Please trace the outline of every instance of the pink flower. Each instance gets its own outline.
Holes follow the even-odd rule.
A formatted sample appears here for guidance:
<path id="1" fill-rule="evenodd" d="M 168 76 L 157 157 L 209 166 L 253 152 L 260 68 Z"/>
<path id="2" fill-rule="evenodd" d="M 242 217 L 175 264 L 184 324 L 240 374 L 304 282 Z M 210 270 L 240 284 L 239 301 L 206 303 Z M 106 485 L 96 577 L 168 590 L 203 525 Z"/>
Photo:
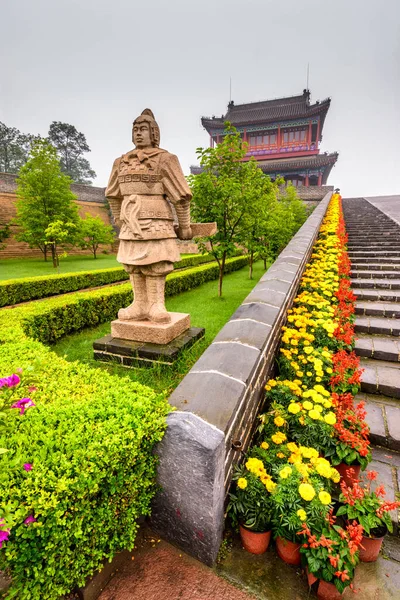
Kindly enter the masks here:
<path id="1" fill-rule="evenodd" d="M 0 378 L 0 388 L 4 387 L 8 387 L 8 388 L 17 386 L 20 382 L 20 378 L 17 374 L 12 374 L 11 376 L 3 378 Z"/>
<path id="2" fill-rule="evenodd" d="M 20 409 L 20 415 L 23 415 L 26 409 L 36 406 L 30 398 L 22 398 L 12 405 L 11 408 L 15 408 Z"/>
<path id="3" fill-rule="evenodd" d="M 0 519 L 0 550 L 2 547 L 3 542 L 8 541 L 8 537 L 9 535 L 10 529 L 2 529 L 5 525 L 5 521 L 2 519 Z"/>
<path id="4" fill-rule="evenodd" d="M 24 470 L 28 472 L 29 471 L 31 471 L 33 467 L 32 464 L 29 463 L 25 463 L 23 466 Z"/>
<path id="5" fill-rule="evenodd" d="M 24 524 L 28 525 L 32 523 L 37 521 L 37 519 L 32 516 L 34 515 L 30 515 L 24 520 Z"/>

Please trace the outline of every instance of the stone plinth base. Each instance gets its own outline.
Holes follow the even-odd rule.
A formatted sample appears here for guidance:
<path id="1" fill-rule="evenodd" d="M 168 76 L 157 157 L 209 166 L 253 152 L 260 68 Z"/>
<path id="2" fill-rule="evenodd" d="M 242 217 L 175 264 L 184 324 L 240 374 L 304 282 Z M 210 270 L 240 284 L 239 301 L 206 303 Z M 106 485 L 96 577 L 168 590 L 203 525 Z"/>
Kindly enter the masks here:
<path id="1" fill-rule="evenodd" d="M 150 321 L 146 321 L 116 320 L 111 322 L 111 334 L 113 338 L 138 342 L 146 342 L 156 344 L 167 344 L 190 328 L 190 314 L 176 313 L 170 312 L 171 322 L 167 324 L 157 324 Z"/>
<path id="2" fill-rule="evenodd" d="M 195 342 L 203 337 L 205 332 L 204 328 L 198 328 L 192 327 L 177 337 L 168 344 L 155 344 L 138 342 L 115 338 L 111 334 L 104 337 L 93 342 L 94 354 L 94 358 L 99 361 L 116 363 L 126 367 L 149 367 L 156 363 L 170 365 L 178 358 L 182 351 L 191 347 Z"/>

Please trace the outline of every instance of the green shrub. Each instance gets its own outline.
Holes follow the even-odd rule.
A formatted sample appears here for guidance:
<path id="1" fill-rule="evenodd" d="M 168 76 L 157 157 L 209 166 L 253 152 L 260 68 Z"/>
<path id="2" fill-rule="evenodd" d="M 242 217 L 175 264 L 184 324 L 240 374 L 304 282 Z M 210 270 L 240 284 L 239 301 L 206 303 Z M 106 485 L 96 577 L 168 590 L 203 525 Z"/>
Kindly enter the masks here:
<path id="1" fill-rule="evenodd" d="M 128 279 L 128 275 L 122 267 L 113 268 L 73 273 L 50 275 L 35 277 L 5 280 L 0 282 L 0 307 L 12 305 L 27 301 L 70 292 L 92 287 L 101 286 L 122 281 Z M 205 255 L 195 255 L 185 257 L 174 265 L 177 269 L 186 268 L 214 261 L 211 255 L 207 254 Z"/>
<path id="2" fill-rule="evenodd" d="M 74 331 L 78 331 L 85 327 L 91 327 L 103 322 L 115 319 L 120 308 L 132 302 L 132 290 L 130 284 L 126 284 L 51 300 L 37 305 L 23 307 L 23 328 L 27 335 L 44 343 L 53 343 L 58 339 Z M 217 279 L 219 272 L 217 263 L 213 263 L 195 268 L 173 273 L 167 277 L 166 286 L 166 295 L 171 296 L 195 288 L 208 281 Z M 225 269 L 227 273 L 240 269 L 248 263 L 247 255 L 228 259 Z"/>
<path id="3" fill-rule="evenodd" d="M 40 343 L 26 336 L 21 326 L 26 312 L 42 309 L 47 302 L 54 303 L 62 298 L 55 298 L 44 302 L 0 311 L 0 375 L 9 375 L 22 367 L 24 378 L 38 389 L 34 392 L 24 383 L 17 397 L 31 396 L 36 406 L 19 415 L 19 411 L 12 409 L 6 412 L 6 428 L 0 426 L 0 446 L 9 450 L 0 456 L 0 518 L 6 517 L 12 526 L 9 538 L 0 551 L 0 569 L 10 574 L 13 582 L 7 597 L 22 600 L 55 600 L 80 585 L 119 550 L 133 548 L 139 516 L 149 514 L 151 500 L 155 491 L 156 462 L 153 452 L 154 444 L 162 438 L 169 406 L 165 398 L 125 377 L 113 376 L 102 370 L 90 368 L 80 363 L 68 363 Z M 26 462 L 34 466 L 28 473 L 22 468 Z M 37 520 L 29 524 L 23 522 L 30 515 Z"/>

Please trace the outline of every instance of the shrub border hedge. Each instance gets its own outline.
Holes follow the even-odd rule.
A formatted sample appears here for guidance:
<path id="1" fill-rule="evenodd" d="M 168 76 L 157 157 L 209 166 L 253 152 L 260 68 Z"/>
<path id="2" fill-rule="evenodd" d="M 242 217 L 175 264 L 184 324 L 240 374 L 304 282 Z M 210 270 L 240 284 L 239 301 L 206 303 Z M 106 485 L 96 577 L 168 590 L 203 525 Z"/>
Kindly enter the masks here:
<path id="1" fill-rule="evenodd" d="M 0 307 L 10 306 L 23 302 L 75 291 L 91 287 L 101 286 L 118 282 L 128 279 L 128 275 L 122 267 L 68 273 L 6 280 L 0 282 Z M 213 262 L 214 258 L 209 254 L 184 257 L 174 265 L 176 269 L 192 267 L 206 263 Z"/>
<path id="2" fill-rule="evenodd" d="M 93 327 L 100 323 L 110 321 L 116 318 L 120 306 L 128 305 L 132 300 L 132 289 L 129 283 L 121 285 L 85 292 L 64 298 L 53 299 L 32 307 L 29 305 L 16 310 L 23 311 L 22 327 L 27 336 L 47 344 L 54 343 L 63 336 L 87 327 Z M 166 279 L 166 296 L 171 296 L 195 288 L 208 281 L 218 279 L 219 269 L 217 263 L 213 263 L 178 272 L 171 273 Z M 248 264 L 248 256 L 240 256 L 226 260 L 225 273 L 237 271 Z"/>

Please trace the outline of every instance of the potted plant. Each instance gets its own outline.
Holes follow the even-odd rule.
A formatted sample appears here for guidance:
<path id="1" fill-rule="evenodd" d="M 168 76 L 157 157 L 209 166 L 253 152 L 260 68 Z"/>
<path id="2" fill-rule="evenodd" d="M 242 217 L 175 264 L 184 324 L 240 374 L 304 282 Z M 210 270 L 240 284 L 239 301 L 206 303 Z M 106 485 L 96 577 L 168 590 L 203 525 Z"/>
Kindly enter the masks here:
<path id="1" fill-rule="evenodd" d="M 373 471 L 368 471 L 366 475 L 366 482 L 362 482 L 358 479 L 355 479 L 351 487 L 344 482 L 341 483 L 341 492 L 339 500 L 342 504 L 337 513 L 338 516 L 342 515 L 347 517 L 348 520 L 355 520 L 363 527 L 364 531 L 360 551 L 360 560 L 364 562 L 373 562 L 377 560 L 381 547 L 383 539 L 387 532 L 393 532 L 393 526 L 389 513 L 400 506 L 400 502 L 388 502 L 383 500 L 386 493 L 383 485 L 381 485 L 372 490 L 372 482 L 377 478 L 377 472 Z"/>
<path id="2" fill-rule="evenodd" d="M 317 533 L 307 523 L 303 523 L 299 535 L 305 538 L 300 551 L 304 559 L 308 572 L 319 580 L 317 591 L 317 595 L 320 600 L 339 600 L 347 586 L 352 586 L 355 568 L 359 561 L 359 547 L 361 542 L 363 529 L 359 523 L 347 524 L 346 528 L 336 524 L 336 518 L 330 511 L 323 526 Z"/>
<path id="3" fill-rule="evenodd" d="M 335 436 L 335 443 L 327 449 L 325 455 L 332 463 L 340 473 L 343 481 L 345 481 L 347 485 L 351 485 L 354 478 L 359 476 L 360 471 L 366 468 L 371 459 L 371 452 L 369 438 L 369 428 L 365 420 L 366 412 L 364 407 L 366 403 L 360 402 L 354 406 L 354 396 L 350 393 L 345 393 L 339 394 L 333 393 L 332 397 L 336 418 L 336 423 L 334 424 Z"/>
<path id="4" fill-rule="evenodd" d="M 243 546 L 248 551 L 255 554 L 260 554 L 266 551 L 269 545 L 271 536 L 272 501 L 271 496 L 276 484 L 272 480 L 271 476 L 267 474 L 262 461 L 256 458 L 249 458 L 244 465 L 236 469 L 234 476 L 234 490 L 230 493 L 227 511 L 230 516 L 233 526 L 239 530 Z"/>
<path id="5" fill-rule="evenodd" d="M 300 461 L 280 467 L 277 476 L 277 485 L 272 496 L 274 507 L 272 519 L 274 537 L 276 541 L 277 553 L 284 561 L 290 564 L 299 565 L 301 561 L 300 550 L 301 540 L 298 535 L 301 524 L 305 522 L 312 528 L 318 530 L 322 525 L 330 508 L 332 499 L 329 491 L 331 484 L 330 476 L 331 468 L 325 459 L 317 459 L 327 463 L 329 467 L 329 473 L 325 472 L 326 478 L 317 472 L 315 464 Z"/>

